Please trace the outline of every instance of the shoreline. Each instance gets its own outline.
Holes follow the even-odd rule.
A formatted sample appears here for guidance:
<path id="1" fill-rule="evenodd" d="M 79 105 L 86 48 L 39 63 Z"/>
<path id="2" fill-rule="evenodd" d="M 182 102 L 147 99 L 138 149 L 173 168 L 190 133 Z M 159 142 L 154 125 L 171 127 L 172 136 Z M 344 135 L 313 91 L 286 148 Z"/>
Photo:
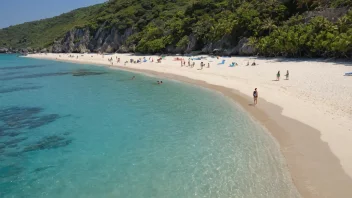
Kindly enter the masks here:
<path id="1" fill-rule="evenodd" d="M 265 127 L 276 140 L 279 143 L 281 152 L 284 156 L 294 184 L 299 192 L 304 197 L 352 197 L 352 180 L 344 170 L 340 163 L 340 159 L 334 155 L 327 143 L 321 140 L 321 132 L 305 124 L 283 114 L 283 108 L 261 98 L 257 107 L 251 106 L 252 98 L 236 89 L 214 84 L 201 80 L 179 75 L 174 73 L 155 71 L 151 69 L 131 68 L 131 66 L 113 66 L 99 62 L 70 59 L 58 59 L 46 57 L 39 55 L 37 56 L 30 56 L 30 58 L 36 58 L 83 64 L 104 65 L 112 69 L 116 69 L 173 79 L 179 81 L 192 84 L 219 92 L 228 97 L 241 106 L 252 117 Z"/>

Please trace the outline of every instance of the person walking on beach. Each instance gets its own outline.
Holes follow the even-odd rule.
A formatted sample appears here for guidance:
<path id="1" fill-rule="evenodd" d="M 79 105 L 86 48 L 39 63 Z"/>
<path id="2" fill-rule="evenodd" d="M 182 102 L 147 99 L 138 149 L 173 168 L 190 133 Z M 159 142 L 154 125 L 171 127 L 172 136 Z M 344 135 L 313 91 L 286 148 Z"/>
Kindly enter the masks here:
<path id="1" fill-rule="evenodd" d="M 286 76 L 286 80 L 289 80 L 289 71 L 287 69 L 287 72 L 285 76 Z"/>
<path id="2" fill-rule="evenodd" d="M 253 93 L 254 101 L 254 105 L 256 105 L 257 104 L 258 92 L 256 87 Z"/>
<path id="3" fill-rule="evenodd" d="M 277 81 L 281 80 L 280 79 L 280 71 L 278 71 L 277 76 Z"/>

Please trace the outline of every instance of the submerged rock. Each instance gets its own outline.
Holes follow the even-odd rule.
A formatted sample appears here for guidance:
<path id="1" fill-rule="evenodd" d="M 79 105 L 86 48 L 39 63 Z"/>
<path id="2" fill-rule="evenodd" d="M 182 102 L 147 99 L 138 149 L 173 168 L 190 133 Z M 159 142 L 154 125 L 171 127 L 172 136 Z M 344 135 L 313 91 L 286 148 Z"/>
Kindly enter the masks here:
<path id="1" fill-rule="evenodd" d="M 37 168 L 32 172 L 39 172 L 44 171 L 48 169 L 55 167 L 53 166 L 47 166 L 43 167 Z"/>
<path id="2" fill-rule="evenodd" d="M 9 148 L 17 148 L 19 146 L 16 144 L 12 144 L 7 147 Z"/>
<path id="3" fill-rule="evenodd" d="M 106 74 L 106 72 L 93 71 L 85 70 L 76 70 L 78 71 L 73 71 L 72 74 L 74 76 L 84 76 L 95 75 L 99 75 Z"/>
<path id="4" fill-rule="evenodd" d="M 2 109 L 0 111 L 0 121 L 2 121 L 5 123 L 5 127 L 2 128 L 14 127 L 20 122 L 29 118 L 30 118 L 39 113 L 44 109 L 40 108 L 36 108 L 38 107 L 33 108 L 23 107 L 12 107 L 8 108 Z"/>
<path id="5" fill-rule="evenodd" d="M 44 125 L 48 124 L 55 121 L 57 119 L 61 117 L 57 114 L 51 114 L 49 115 L 45 115 L 40 117 L 36 117 L 35 119 L 29 121 L 32 123 L 29 123 L 28 128 L 30 129 L 37 128 Z"/>
<path id="6" fill-rule="evenodd" d="M 22 155 L 22 152 L 8 152 L 10 153 L 5 153 L 5 156 L 8 157 L 18 157 Z"/>
<path id="7" fill-rule="evenodd" d="M 63 135 L 67 136 L 71 134 L 70 132 L 67 132 L 63 133 Z"/>
<path id="8" fill-rule="evenodd" d="M 37 115 L 43 111 L 43 109 L 42 108 L 34 107 L 36 108 L 29 107 L 31 108 L 25 107 L 9 107 L 11 108 L 7 108 L 0 110 L 0 120 L 4 123 L 0 128 L 0 136 L 8 136 L 6 135 L 15 136 L 17 135 L 15 134 L 19 132 L 13 132 L 13 130 L 26 129 L 26 128 L 30 129 L 37 128 L 55 121 L 56 120 L 60 118 L 61 117 L 57 114 L 41 115 Z"/>
<path id="9" fill-rule="evenodd" d="M 44 77 L 55 76 L 60 76 L 70 74 L 67 72 L 58 72 L 54 73 L 45 73 L 35 74 L 25 75 L 17 76 L 13 76 L 2 78 L 0 80 L 6 81 L 18 79 L 28 79 Z"/>
<path id="10" fill-rule="evenodd" d="M 23 138 L 19 138 L 13 139 L 2 143 L 4 144 L 8 147 L 12 145 L 17 144 L 28 139 L 28 137 L 21 137 Z"/>
<path id="11" fill-rule="evenodd" d="M 17 66 L 5 67 L 1 67 L 0 70 L 17 70 L 24 69 L 37 68 L 44 67 L 47 65 L 28 65 L 24 66 Z"/>
<path id="12" fill-rule="evenodd" d="M 0 94 L 3 93 L 9 93 L 14 92 L 28 90 L 32 90 L 39 89 L 42 87 L 40 86 L 33 86 L 31 87 L 16 87 L 10 88 L 0 89 Z"/>
<path id="13" fill-rule="evenodd" d="M 7 132 L 9 133 L 4 133 L 4 136 L 15 137 L 21 134 L 20 132 Z"/>
<path id="14" fill-rule="evenodd" d="M 68 139 L 67 138 L 54 135 L 55 136 L 50 136 L 42 138 L 42 139 L 34 144 L 28 146 L 23 149 L 23 152 L 29 152 L 33 151 L 49 149 L 53 149 L 61 147 L 64 147 L 68 145 L 73 141 Z"/>

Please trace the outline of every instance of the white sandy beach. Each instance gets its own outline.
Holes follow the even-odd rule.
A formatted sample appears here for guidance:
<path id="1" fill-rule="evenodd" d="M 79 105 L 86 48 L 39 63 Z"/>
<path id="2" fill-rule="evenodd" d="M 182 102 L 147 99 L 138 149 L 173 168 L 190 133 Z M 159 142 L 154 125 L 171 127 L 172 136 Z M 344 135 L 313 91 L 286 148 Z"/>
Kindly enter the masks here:
<path id="1" fill-rule="evenodd" d="M 352 77 L 344 76 L 345 73 L 352 72 L 352 62 L 346 63 L 341 63 L 325 62 L 317 60 L 305 59 L 300 60 L 294 59 L 261 59 L 252 57 L 210 58 L 208 55 L 206 60 L 195 60 L 195 68 L 190 68 L 185 66 L 181 67 L 180 61 L 174 61 L 175 56 L 168 56 L 160 63 L 156 63 L 158 56 L 146 56 L 147 62 L 141 63 L 126 63 L 127 68 L 147 70 L 177 75 L 187 77 L 192 79 L 204 81 L 210 84 L 218 85 L 236 90 L 252 98 L 253 88 L 258 88 L 259 96 L 258 107 L 259 109 L 263 99 L 282 108 L 282 114 L 288 117 L 310 126 L 321 133 L 321 140 L 327 143 L 333 153 L 340 161 L 340 163 L 346 173 L 352 178 Z M 95 54 L 73 54 L 74 58 L 70 58 L 68 54 L 33 54 L 28 57 L 37 58 L 48 59 L 105 65 L 111 65 L 108 59 L 113 57 L 114 67 L 120 66 L 124 67 L 124 62 L 133 59 L 143 58 L 143 56 L 134 56 L 127 54 L 99 55 Z M 205 67 L 200 71 L 200 62 L 210 63 L 210 68 Z M 246 66 L 248 60 L 253 63 L 254 59 L 258 66 Z M 280 81 L 276 81 L 276 73 L 281 70 L 281 77 Z M 286 70 L 290 71 L 290 80 L 285 80 Z M 230 62 L 235 62 L 240 65 L 233 67 L 229 67 Z M 216 65 L 224 59 L 226 64 L 220 65 Z M 121 63 L 117 64 L 116 57 L 121 58 Z M 185 59 L 187 65 L 188 57 L 177 56 Z M 153 63 L 149 61 L 149 57 L 153 57 L 154 61 Z M 288 150 L 291 148 L 280 148 L 283 150 Z M 301 136 L 303 141 L 305 136 Z M 315 166 L 319 166 L 319 161 Z M 248 103 L 252 103 L 251 99 Z"/>

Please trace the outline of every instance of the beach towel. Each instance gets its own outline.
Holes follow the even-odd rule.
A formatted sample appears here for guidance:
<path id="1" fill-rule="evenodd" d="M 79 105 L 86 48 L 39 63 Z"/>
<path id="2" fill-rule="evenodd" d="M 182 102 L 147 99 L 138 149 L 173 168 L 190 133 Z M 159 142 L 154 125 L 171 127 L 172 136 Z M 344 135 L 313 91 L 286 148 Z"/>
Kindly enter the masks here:
<path id="1" fill-rule="evenodd" d="M 347 72 L 349 73 L 345 73 L 345 76 L 352 76 L 352 72 Z"/>
<path id="2" fill-rule="evenodd" d="M 218 63 L 218 65 L 222 65 L 225 64 L 225 59 L 224 61 L 223 59 L 221 63 Z"/>

